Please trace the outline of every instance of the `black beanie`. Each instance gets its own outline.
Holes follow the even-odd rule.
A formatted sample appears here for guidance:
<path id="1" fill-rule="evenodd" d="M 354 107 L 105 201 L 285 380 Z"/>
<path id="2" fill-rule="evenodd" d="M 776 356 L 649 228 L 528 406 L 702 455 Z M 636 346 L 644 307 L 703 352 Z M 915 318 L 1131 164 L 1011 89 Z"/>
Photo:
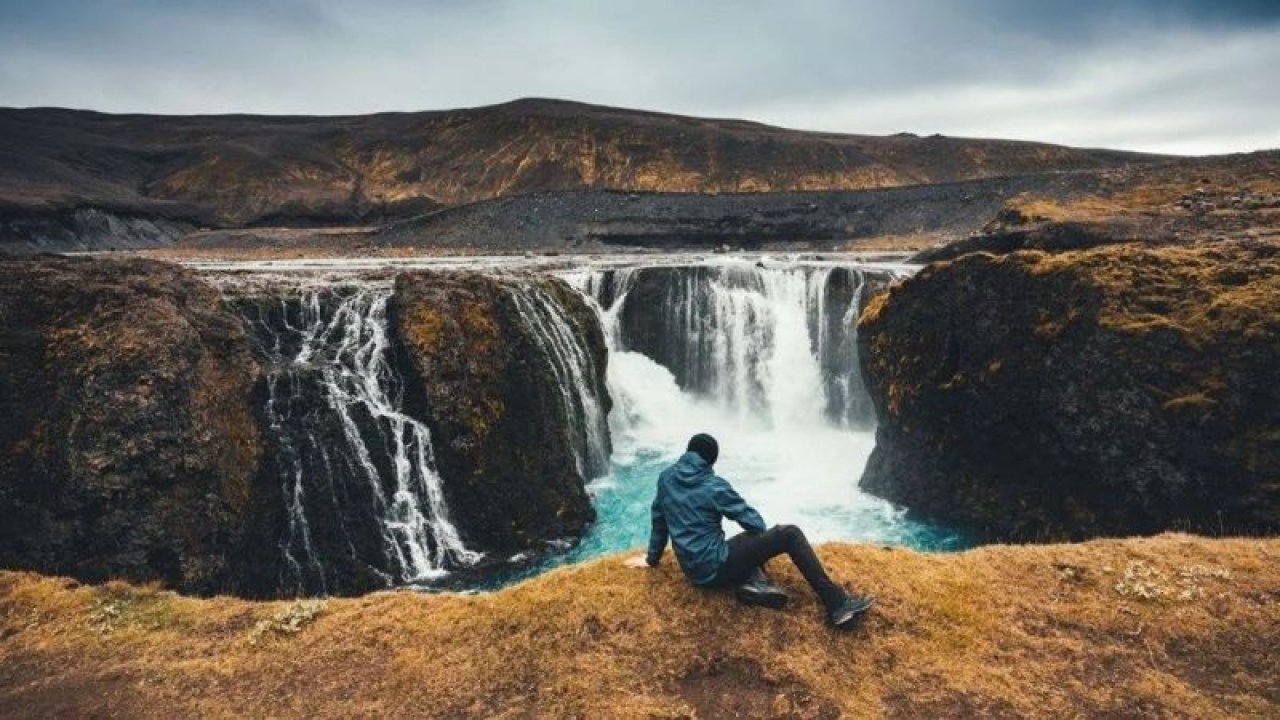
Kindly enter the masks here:
<path id="1" fill-rule="evenodd" d="M 687 451 L 695 452 L 705 460 L 710 465 L 714 465 L 718 457 L 718 443 L 710 434 L 700 433 L 693 436 L 688 443 Z"/>

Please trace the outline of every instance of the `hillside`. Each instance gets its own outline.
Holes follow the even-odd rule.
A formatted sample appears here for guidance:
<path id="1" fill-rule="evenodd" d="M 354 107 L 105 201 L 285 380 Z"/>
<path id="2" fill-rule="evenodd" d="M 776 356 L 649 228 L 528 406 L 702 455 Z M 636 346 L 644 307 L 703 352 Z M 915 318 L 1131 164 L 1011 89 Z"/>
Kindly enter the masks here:
<path id="1" fill-rule="evenodd" d="M 111 115 L 62 109 L 0 109 L 0 223 L 71 227 L 84 221 L 71 216 L 73 210 L 97 209 L 127 221 L 160 218 L 202 226 L 358 224 L 405 217 L 444 206 L 536 191 L 594 189 L 681 192 L 849 190 L 1116 166 L 1149 160 L 1152 156 L 1024 142 L 902 135 L 882 137 L 803 132 L 734 120 L 703 119 L 529 98 L 491 107 L 447 111 L 340 117 Z"/>
<path id="2" fill-rule="evenodd" d="M 775 574 L 796 598 L 785 612 L 740 607 L 728 596 L 707 594 L 685 584 L 669 561 L 656 571 L 626 569 L 618 557 L 557 571 L 496 593 L 473 596 L 386 593 L 345 600 L 260 603 L 223 598 L 198 599 L 117 583 L 93 587 L 31 574 L 0 572 L 0 715 L 8 717 L 122 716 L 131 717 L 216 716 L 340 717 L 398 715 L 524 717 L 858 717 L 1275 716 L 1280 710 L 1280 656 L 1280 540 L 1159 537 L 1074 545 L 992 546 L 959 554 L 933 555 L 872 546 L 826 545 L 819 549 L 835 575 L 877 595 L 879 603 L 860 628 L 848 635 L 826 630 L 798 575 L 775 562 Z"/>
<path id="3" fill-rule="evenodd" d="M 244 251 L 409 252 L 500 252 L 523 251 L 604 252 L 638 248 L 671 250 L 698 248 L 833 250 L 924 250 L 916 258 L 922 262 L 955 257 L 974 250 L 1005 252 L 1021 248 L 1056 250 L 1135 241 L 1151 245 L 1187 245 L 1219 240 L 1275 238 L 1280 230 L 1280 151 L 1263 151 L 1247 154 L 1176 159 L 1101 170 L 1082 170 L 870 189 L 718 194 L 600 190 L 532 192 L 459 205 L 370 228 L 326 232 L 271 228 L 212 230 L 187 234 L 178 244 L 180 252 Z"/>
<path id="4" fill-rule="evenodd" d="M 950 259 L 972 251 L 1003 253 L 1021 249 L 1056 250 L 1080 249 L 1110 244 L 1135 242 L 1150 246 L 1193 245 L 1230 240 L 1275 242 L 1280 239 L 1280 151 L 1271 150 L 1249 153 L 1181 159 L 1088 174 L 1088 182 L 1077 183 L 1069 194 L 1050 184 L 1022 192 L 1011 198 L 981 233 L 921 252 L 915 259 L 921 262 Z"/>

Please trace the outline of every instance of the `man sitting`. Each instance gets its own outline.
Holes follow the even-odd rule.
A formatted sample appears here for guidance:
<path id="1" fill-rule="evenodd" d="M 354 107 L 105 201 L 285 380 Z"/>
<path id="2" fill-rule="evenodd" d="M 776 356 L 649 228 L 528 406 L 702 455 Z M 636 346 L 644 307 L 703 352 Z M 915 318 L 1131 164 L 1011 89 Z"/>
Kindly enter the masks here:
<path id="1" fill-rule="evenodd" d="M 847 630 L 875 602 L 871 596 L 850 595 L 830 579 L 802 531 L 794 525 L 782 525 L 767 529 L 763 517 L 743 500 L 726 480 L 714 474 L 712 468 L 718 456 L 718 442 L 708 434 L 699 434 L 692 437 L 685 453 L 659 476 L 656 496 L 652 505 L 652 532 L 647 555 L 627 561 L 631 567 L 657 567 L 669 539 L 685 576 L 696 586 L 719 588 L 738 586 L 738 597 L 745 602 L 781 609 L 787 602 L 787 595 L 769 583 L 761 568 L 768 559 L 786 552 L 825 606 L 829 624 Z M 721 523 L 722 516 L 737 522 L 746 531 L 726 541 Z"/>

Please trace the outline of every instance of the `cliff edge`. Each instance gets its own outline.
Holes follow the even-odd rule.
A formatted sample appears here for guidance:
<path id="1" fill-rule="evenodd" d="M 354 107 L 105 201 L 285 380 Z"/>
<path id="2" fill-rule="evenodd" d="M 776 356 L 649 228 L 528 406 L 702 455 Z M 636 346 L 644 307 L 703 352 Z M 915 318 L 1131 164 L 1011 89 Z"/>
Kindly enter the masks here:
<path id="1" fill-rule="evenodd" d="M 1034 540 L 1132 534 L 1191 528 L 1216 533 L 1280 531 L 1280 244 L 1246 240 L 1188 248 L 1145 248 L 1130 244 L 1056 254 L 1025 250 L 1001 256 L 979 253 L 931 265 L 868 304 L 859 322 L 860 358 L 878 418 L 877 443 L 861 481 L 861 487 L 926 515 L 971 528 L 991 538 Z"/>
<path id="2" fill-rule="evenodd" d="M 619 556 L 554 572 L 497 593 L 474 596 L 386 593 L 341 600 L 261 603 L 222 598 L 201 600 L 119 583 L 95 587 L 23 573 L 0 573 L 0 715 L 32 718 L 77 716 L 474 717 L 1000 717 L 1275 716 L 1280 710 L 1280 656 L 1280 540 L 1165 537 L 1022 547 L 994 546 L 958 554 L 931 555 L 872 546 L 826 545 L 818 549 L 834 575 L 876 595 L 879 603 L 856 631 L 846 634 L 825 629 L 816 603 L 787 563 L 774 563 L 774 575 L 794 596 L 784 612 L 739 606 L 730 595 L 696 590 L 667 562 L 654 571 L 624 568 Z"/>

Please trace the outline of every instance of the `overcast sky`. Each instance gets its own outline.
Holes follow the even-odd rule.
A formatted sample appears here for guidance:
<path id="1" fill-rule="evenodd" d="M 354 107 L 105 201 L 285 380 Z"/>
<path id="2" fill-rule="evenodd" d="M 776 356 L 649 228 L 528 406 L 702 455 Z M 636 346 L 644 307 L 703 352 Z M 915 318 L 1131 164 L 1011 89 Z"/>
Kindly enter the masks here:
<path id="1" fill-rule="evenodd" d="M 1082 0 L 865 1 L 803 0 L 713 2 L 649 0 L 481 0 L 451 2 L 419 0 L 0 0 L 0 106 L 67 106 L 115 112 L 344 114 L 467 107 L 535 95 L 704 116 L 746 118 L 794 128 L 880 134 L 902 131 L 1043 140 L 1074 145 L 1195 154 L 1280 148 L 1280 1 Z"/>

